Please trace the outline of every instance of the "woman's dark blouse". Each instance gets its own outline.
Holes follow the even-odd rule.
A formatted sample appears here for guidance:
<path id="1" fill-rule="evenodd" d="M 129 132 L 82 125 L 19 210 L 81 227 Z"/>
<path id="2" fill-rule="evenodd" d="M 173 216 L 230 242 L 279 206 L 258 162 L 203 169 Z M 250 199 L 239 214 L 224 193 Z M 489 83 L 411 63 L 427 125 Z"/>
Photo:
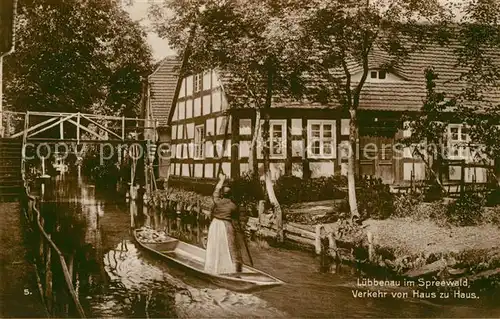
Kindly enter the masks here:
<path id="1" fill-rule="evenodd" d="M 216 189 L 213 194 L 214 206 L 212 213 L 212 217 L 223 220 L 227 220 L 229 221 L 238 219 L 238 208 L 232 200 L 225 198 L 220 197 L 220 189 Z"/>

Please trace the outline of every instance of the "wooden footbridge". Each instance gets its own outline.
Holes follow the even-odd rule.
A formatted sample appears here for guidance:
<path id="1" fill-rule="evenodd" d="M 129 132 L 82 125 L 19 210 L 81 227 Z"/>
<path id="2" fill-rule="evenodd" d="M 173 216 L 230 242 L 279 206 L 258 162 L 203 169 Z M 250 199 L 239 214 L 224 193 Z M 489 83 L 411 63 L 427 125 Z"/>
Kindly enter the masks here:
<path id="1" fill-rule="evenodd" d="M 156 140 L 156 123 L 143 119 L 81 113 L 45 112 L 15 112 L 5 111 L 1 112 L 2 122 L 2 138 L 21 139 L 28 141 L 39 142 L 66 142 L 89 143 L 103 142 L 112 143 L 119 143 L 136 142 L 139 140 Z"/>
<path id="2" fill-rule="evenodd" d="M 18 194 L 18 190 L 22 185 L 22 176 L 25 166 L 26 147 L 44 143 L 50 145 L 65 143 L 72 146 L 90 143 L 94 144 L 103 143 L 127 145 L 146 145 L 146 143 L 155 144 L 157 139 L 156 123 L 145 119 L 82 113 L 48 112 L 20 112 L 2 111 L 0 115 L 0 199 Z M 151 166 L 155 157 L 145 157 Z"/>

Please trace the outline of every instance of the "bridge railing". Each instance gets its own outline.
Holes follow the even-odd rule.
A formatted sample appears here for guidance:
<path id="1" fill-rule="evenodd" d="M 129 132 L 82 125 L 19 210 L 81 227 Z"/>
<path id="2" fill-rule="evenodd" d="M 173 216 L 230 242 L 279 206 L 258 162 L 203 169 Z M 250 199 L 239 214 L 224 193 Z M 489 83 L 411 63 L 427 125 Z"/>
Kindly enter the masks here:
<path id="1" fill-rule="evenodd" d="M 1 111 L 2 127 L 2 137 L 15 138 L 20 138 L 27 132 L 27 139 L 36 139 L 40 138 L 47 139 L 47 135 L 53 139 L 83 141 L 109 140 L 122 141 L 134 139 L 142 135 L 144 139 L 154 139 L 156 135 L 157 122 L 145 119 L 82 113 L 52 112 L 44 112 L 28 111 L 24 113 L 21 112 Z"/>

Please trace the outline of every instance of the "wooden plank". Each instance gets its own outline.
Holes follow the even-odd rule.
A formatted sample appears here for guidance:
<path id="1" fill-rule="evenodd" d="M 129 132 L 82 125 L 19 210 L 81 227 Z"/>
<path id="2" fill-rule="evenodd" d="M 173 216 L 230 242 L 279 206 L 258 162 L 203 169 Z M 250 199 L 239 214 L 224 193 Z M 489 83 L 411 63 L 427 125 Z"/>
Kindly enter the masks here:
<path id="1" fill-rule="evenodd" d="M 294 235 L 287 232 L 286 234 L 285 232 L 285 240 L 291 240 L 298 243 L 314 247 L 314 240 L 313 240 L 299 236 Z"/>
<path id="2" fill-rule="evenodd" d="M 79 127 L 83 130 L 93 135 L 99 139 L 99 140 L 103 140 L 103 137 L 92 131 L 86 127 L 70 119 L 68 119 L 68 123 L 69 122 L 73 124 L 78 127 Z"/>
<path id="3" fill-rule="evenodd" d="M 86 119 L 90 122 L 97 126 L 98 127 L 102 129 L 107 133 L 111 133 L 113 135 L 117 138 L 122 139 L 122 136 L 119 135 L 107 128 L 107 123 L 106 121 L 106 126 L 99 123 L 86 116 L 81 115 L 83 116 L 82 117 Z M 121 119 L 122 121 L 124 120 L 122 119 Z"/>
<path id="4" fill-rule="evenodd" d="M 35 125 L 27 130 L 28 131 L 24 130 L 15 134 L 10 137 L 13 138 L 14 138 L 22 136 L 25 132 L 28 133 L 40 127 L 49 123 L 57 120 L 59 118 L 53 117 L 55 118 L 51 118 L 40 123 Z"/>
<path id="5" fill-rule="evenodd" d="M 299 228 L 289 224 L 286 224 L 285 227 L 284 227 L 287 232 L 287 234 L 289 233 L 294 235 L 298 235 L 302 238 L 305 238 L 313 240 L 315 239 L 315 233 L 314 233 L 310 231 Z"/>
<path id="6" fill-rule="evenodd" d="M 65 121 L 69 121 L 72 118 L 76 116 L 76 113 L 65 117 L 61 118 L 54 123 L 53 123 L 46 127 L 28 136 L 29 137 L 36 135 L 49 129 L 56 126 Z"/>

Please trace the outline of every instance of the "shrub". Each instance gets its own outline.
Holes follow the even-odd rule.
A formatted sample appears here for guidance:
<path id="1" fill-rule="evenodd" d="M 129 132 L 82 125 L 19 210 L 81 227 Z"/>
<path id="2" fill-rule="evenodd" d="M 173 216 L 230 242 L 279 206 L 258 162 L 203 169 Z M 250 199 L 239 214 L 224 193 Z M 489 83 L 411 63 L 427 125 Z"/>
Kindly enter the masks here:
<path id="1" fill-rule="evenodd" d="M 487 224 L 491 224 L 495 225 L 500 226 L 500 206 L 495 206 L 497 207 L 488 207 L 484 208 L 483 217 L 483 222 Z"/>
<path id="2" fill-rule="evenodd" d="M 345 176 L 334 176 L 305 179 L 293 176 L 282 176 L 275 182 L 275 190 L 279 203 L 286 206 L 301 202 L 339 199 L 343 199 L 346 195 L 343 189 L 347 184 Z"/>
<path id="3" fill-rule="evenodd" d="M 429 203 L 423 201 L 425 195 L 417 193 L 408 193 L 397 196 L 394 201 L 395 213 L 395 217 L 408 217 L 414 220 L 431 220 L 440 225 L 445 225 L 447 222 L 447 206 L 441 201 L 436 201 Z"/>
<path id="4" fill-rule="evenodd" d="M 486 198 L 486 206 L 491 207 L 495 206 L 500 205 L 500 187 L 497 187 L 489 193 Z"/>
<path id="5" fill-rule="evenodd" d="M 293 176 L 281 176 L 276 182 L 274 186 L 276 195 L 280 204 L 287 206 L 295 203 L 301 201 L 304 197 L 304 191 L 306 191 L 304 188 L 305 182 L 301 178 Z"/>
<path id="6" fill-rule="evenodd" d="M 435 182 L 425 189 L 423 196 L 423 199 L 428 202 L 432 202 L 440 200 L 444 197 L 443 191 L 441 187 Z"/>
<path id="7" fill-rule="evenodd" d="M 402 194 L 395 197 L 394 204 L 394 215 L 397 217 L 411 217 L 415 216 L 415 212 L 417 207 L 422 203 L 424 197 L 423 194 L 418 193 L 414 192 L 409 192 L 411 193 Z"/>
<path id="8" fill-rule="evenodd" d="M 260 181 L 251 176 L 248 172 L 231 181 L 232 194 L 233 200 L 243 206 L 248 206 L 256 203 L 260 200 L 265 198 L 262 185 L 261 185 Z"/>
<path id="9" fill-rule="evenodd" d="M 447 208 L 447 217 L 449 222 L 454 225 L 459 226 L 473 226 L 478 224 L 482 222 L 482 217 L 484 202 L 483 198 L 475 194 L 465 193 L 456 201 L 449 204 Z"/>
<path id="10" fill-rule="evenodd" d="M 359 178 L 356 183 L 357 189 L 358 210 L 362 220 L 370 218 L 379 219 L 384 219 L 394 215 L 394 195 L 391 193 L 388 185 L 382 183 L 382 179 L 366 178 Z"/>

